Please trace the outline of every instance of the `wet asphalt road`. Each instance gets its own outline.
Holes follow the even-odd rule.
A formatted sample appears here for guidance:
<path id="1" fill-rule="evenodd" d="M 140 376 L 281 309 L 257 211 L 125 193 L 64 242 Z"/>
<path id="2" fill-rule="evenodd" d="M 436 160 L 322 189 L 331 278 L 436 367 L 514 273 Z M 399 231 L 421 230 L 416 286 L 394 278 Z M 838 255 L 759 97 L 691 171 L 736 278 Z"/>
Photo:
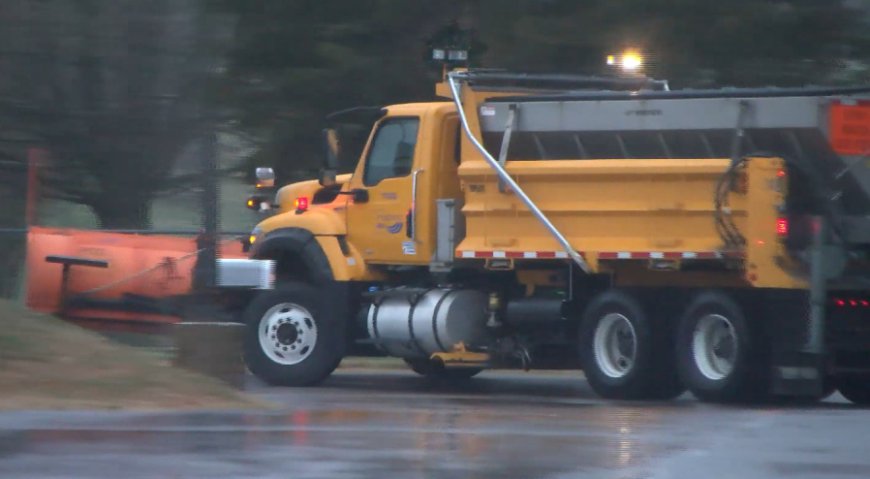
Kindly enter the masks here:
<path id="1" fill-rule="evenodd" d="M 818 405 L 797 407 L 736 408 L 703 404 L 686 395 L 675 401 L 659 403 L 628 403 L 603 401 L 595 398 L 584 381 L 571 374 L 487 372 L 462 387 L 435 387 L 408 372 L 371 371 L 339 371 L 323 387 L 308 389 L 269 388 L 251 380 L 248 389 L 254 394 L 281 405 L 277 411 L 260 412 L 156 413 L 96 412 L 28 412 L 0 413 L 0 478 L 86 477 L 155 478 L 221 477 L 332 478 L 705 478 L 870 478 L 870 411 L 852 407 L 838 395 Z"/>

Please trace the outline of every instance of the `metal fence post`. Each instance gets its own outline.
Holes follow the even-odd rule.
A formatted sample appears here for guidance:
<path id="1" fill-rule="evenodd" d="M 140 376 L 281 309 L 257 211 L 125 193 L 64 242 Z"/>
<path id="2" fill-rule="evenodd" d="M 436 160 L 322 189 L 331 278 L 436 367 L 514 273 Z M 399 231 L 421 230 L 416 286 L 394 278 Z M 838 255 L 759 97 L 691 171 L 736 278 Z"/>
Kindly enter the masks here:
<path id="1" fill-rule="evenodd" d="M 216 266 L 219 229 L 218 219 L 217 164 L 217 153 L 216 136 L 214 130 L 210 128 L 202 141 L 200 152 L 201 215 L 202 225 L 202 230 L 197 240 L 197 247 L 200 251 L 197 257 L 196 269 L 194 275 L 194 290 L 201 291 L 209 289 L 216 285 Z"/>

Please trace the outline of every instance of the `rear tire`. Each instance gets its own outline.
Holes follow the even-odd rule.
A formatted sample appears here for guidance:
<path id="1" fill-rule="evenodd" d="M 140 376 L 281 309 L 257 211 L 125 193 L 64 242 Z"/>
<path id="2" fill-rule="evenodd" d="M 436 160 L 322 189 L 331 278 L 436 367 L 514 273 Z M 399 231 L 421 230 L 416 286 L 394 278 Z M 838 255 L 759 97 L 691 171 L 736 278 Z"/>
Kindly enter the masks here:
<path id="1" fill-rule="evenodd" d="M 404 359 L 406 363 L 412 371 L 428 379 L 439 381 L 463 381 L 471 378 L 482 372 L 482 368 L 447 368 L 443 365 L 427 359 Z"/>
<path id="2" fill-rule="evenodd" d="M 677 337 L 677 350 L 679 370 L 682 381 L 698 399 L 714 402 L 753 402 L 765 399 L 768 391 L 770 382 L 769 359 L 764 339 L 756 325 L 750 325 L 738 304 L 727 295 L 720 292 L 707 292 L 699 295 L 688 308 L 678 328 Z"/>
<path id="3" fill-rule="evenodd" d="M 271 385 L 294 386 L 311 386 L 323 381 L 333 372 L 343 358 L 345 349 L 345 323 L 335 314 L 331 304 L 318 289 L 303 283 L 287 283 L 273 290 L 263 292 L 252 301 L 245 311 L 244 316 L 248 331 L 245 342 L 245 360 L 252 373 Z"/>
<path id="4" fill-rule="evenodd" d="M 837 378 L 837 384 L 839 392 L 847 399 L 854 404 L 865 406 L 870 405 L 870 375 L 863 374 L 861 375 L 848 375 Z"/>
<path id="5" fill-rule="evenodd" d="M 670 399 L 682 393 L 684 389 L 680 383 L 674 367 L 674 357 L 666 325 L 654 325 L 637 301 L 626 293 L 613 290 L 603 293 L 590 303 L 584 314 L 580 330 L 580 348 L 581 360 L 587 380 L 596 394 L 609 399 Z"/>

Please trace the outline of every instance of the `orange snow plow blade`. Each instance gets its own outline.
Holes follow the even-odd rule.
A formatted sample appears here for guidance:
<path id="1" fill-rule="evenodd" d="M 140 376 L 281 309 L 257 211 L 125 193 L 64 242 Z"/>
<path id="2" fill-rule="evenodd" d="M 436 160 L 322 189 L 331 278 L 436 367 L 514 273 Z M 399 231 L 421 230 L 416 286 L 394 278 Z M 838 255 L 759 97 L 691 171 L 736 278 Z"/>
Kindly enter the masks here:
<path id="1" fill-rule="evenodd" d="M 149 305 L 166 298 L 181 296 L 190 293 L 197 253 L 195 238 L 163 235 L 144 235 L 69 229 L 30 227 L 27 238 L 27 306 L 34 310 L 59 315 L 67 318 L 169 323 L 176 322 L 177 318 Z M 220 256 L 227 258 L 245 258 L 241 243 L 236 240 L 224 240 L 220 246 Z"/>

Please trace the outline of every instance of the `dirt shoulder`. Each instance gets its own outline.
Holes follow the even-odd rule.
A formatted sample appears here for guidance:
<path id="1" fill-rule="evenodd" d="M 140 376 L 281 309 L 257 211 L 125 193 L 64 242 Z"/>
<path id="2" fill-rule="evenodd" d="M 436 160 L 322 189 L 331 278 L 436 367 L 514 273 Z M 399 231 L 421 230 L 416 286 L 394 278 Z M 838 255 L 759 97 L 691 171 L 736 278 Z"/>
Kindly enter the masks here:
<path id="1" fill-rule="evenodd" d="M 165 360 L 151 353 L 114 343 L 99 335 L 46 315 L 31 312 L 16 304 L 0 300 L 0 409 L 180 409 L 261 407 L 265 405 L 213 379 L 173 367 Z"/>

